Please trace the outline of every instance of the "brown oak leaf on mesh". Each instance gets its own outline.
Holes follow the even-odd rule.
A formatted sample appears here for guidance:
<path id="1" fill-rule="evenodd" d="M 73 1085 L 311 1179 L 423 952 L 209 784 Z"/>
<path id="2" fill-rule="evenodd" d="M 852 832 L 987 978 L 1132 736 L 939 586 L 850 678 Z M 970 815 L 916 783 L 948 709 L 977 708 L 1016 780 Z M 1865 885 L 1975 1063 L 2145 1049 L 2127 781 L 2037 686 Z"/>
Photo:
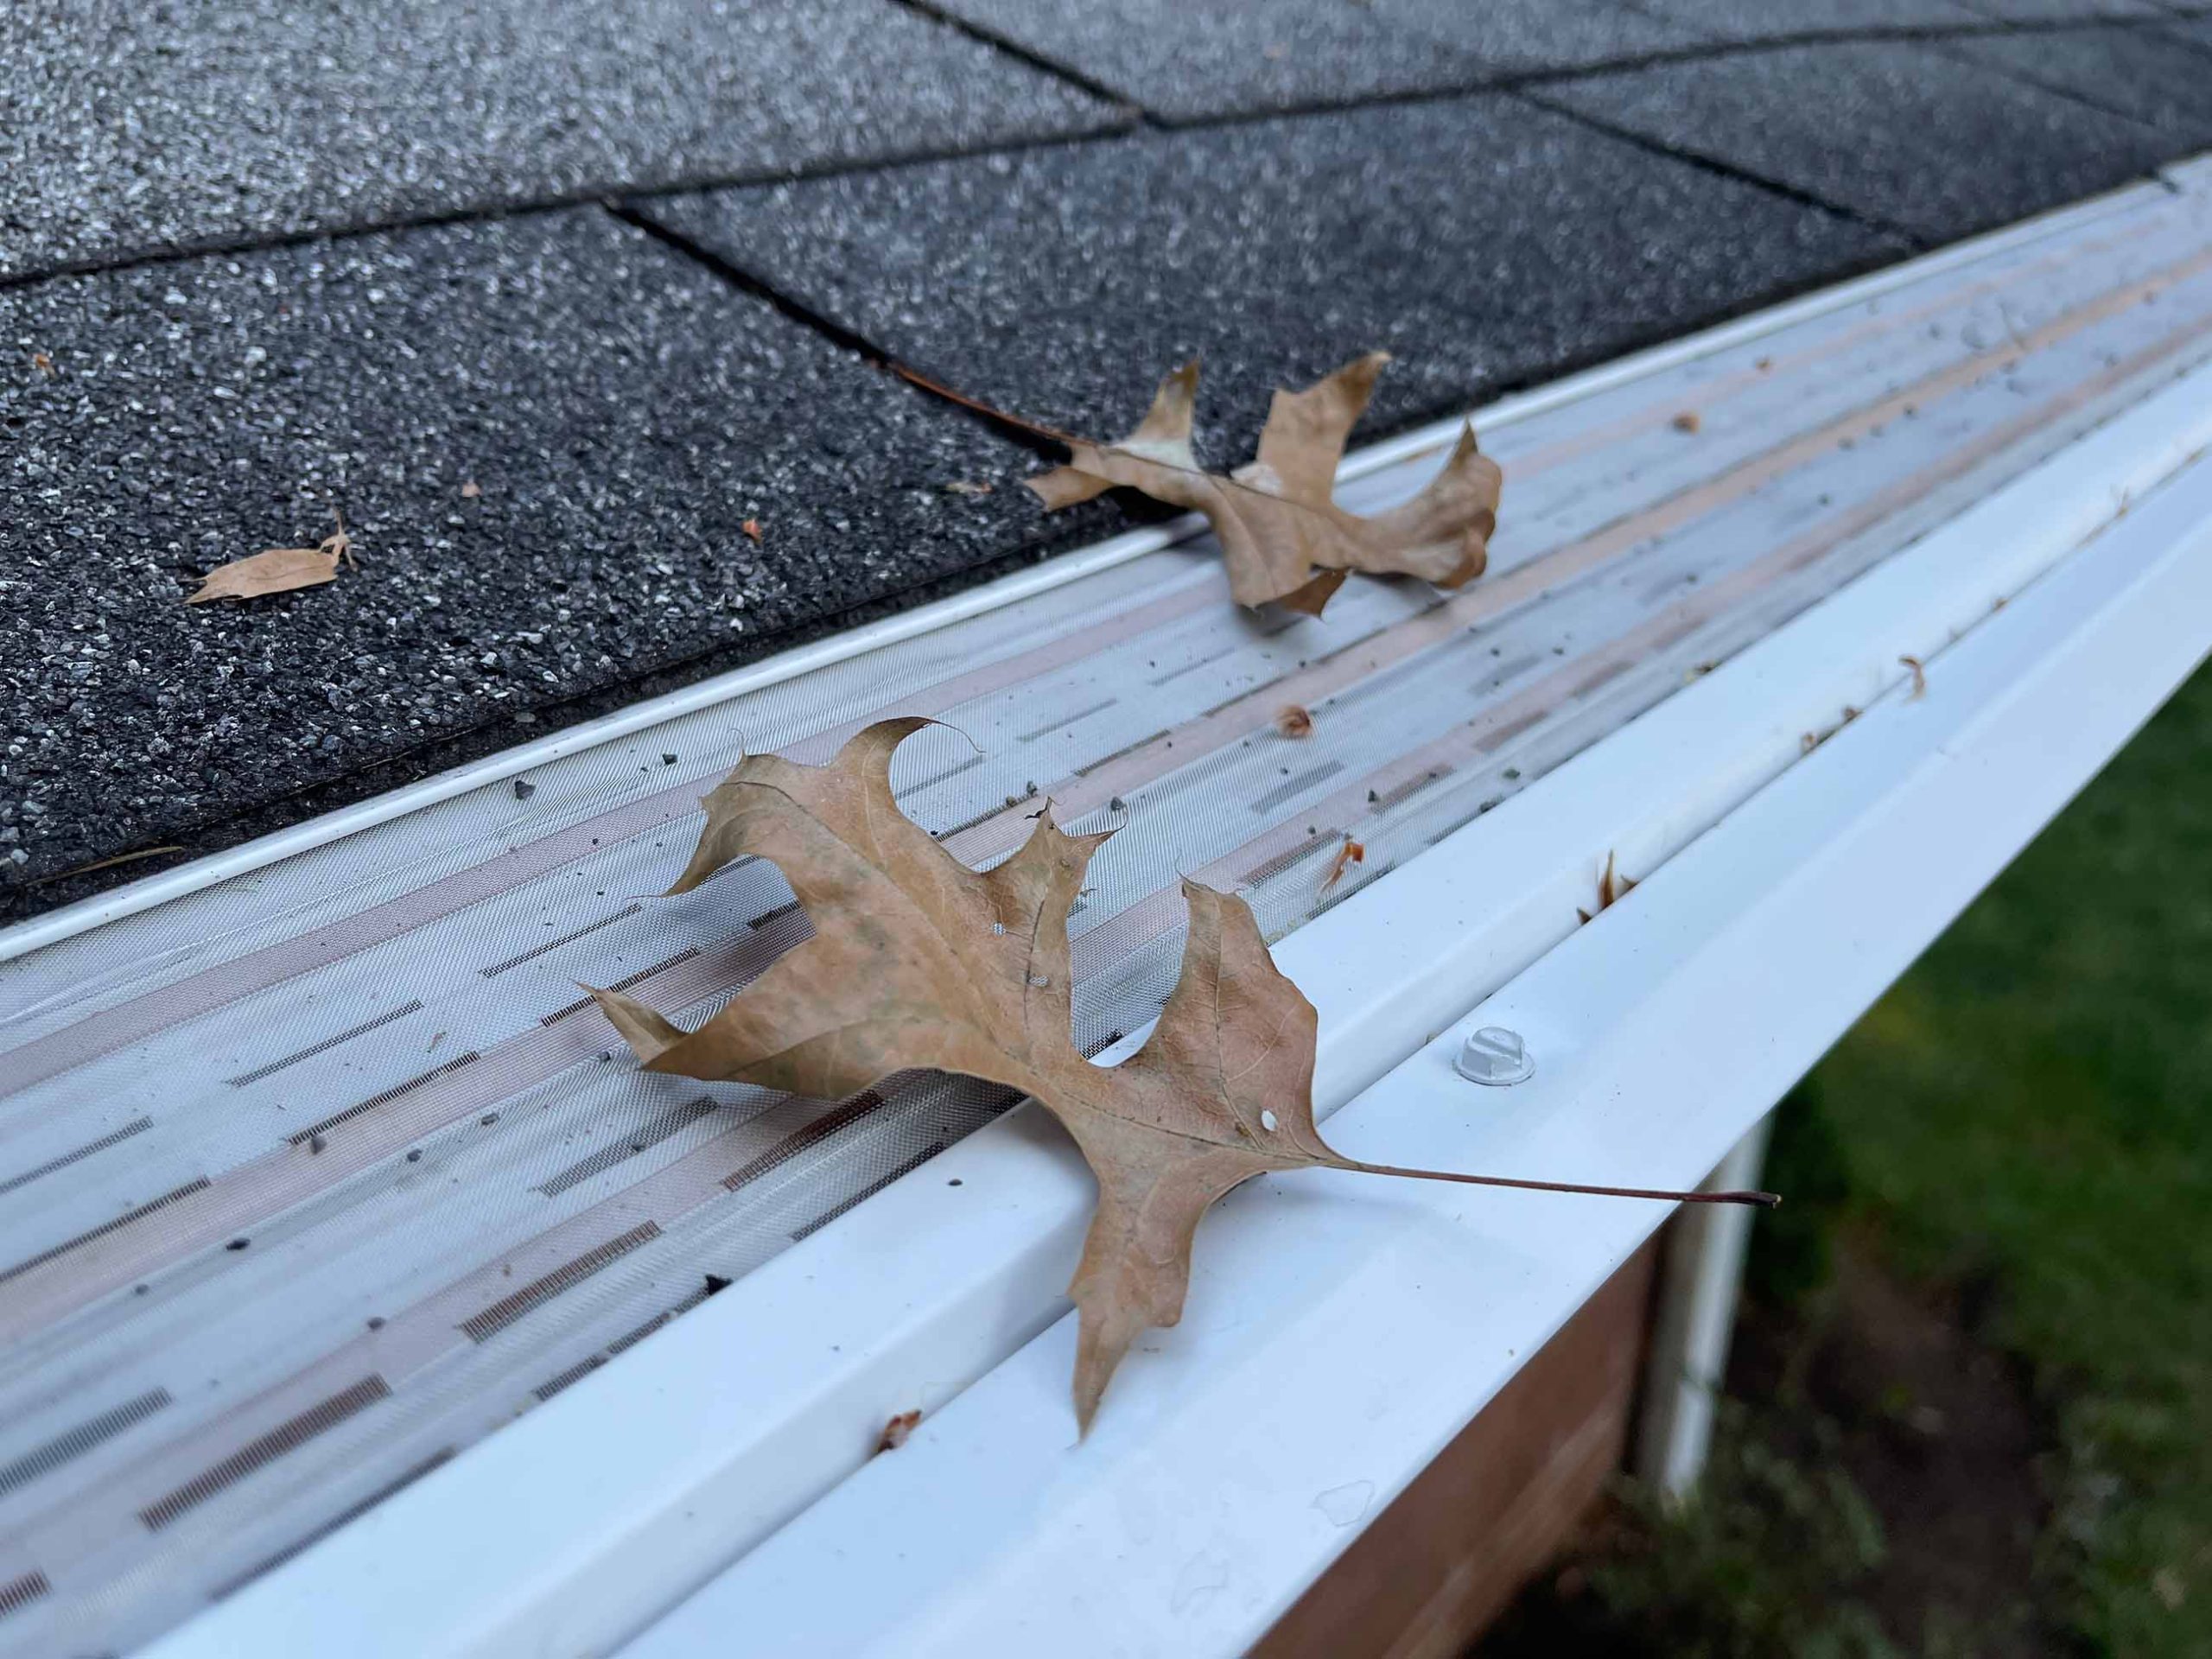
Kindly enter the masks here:
<path id="1" fill-rule="evenodd" d="M 1397 1169 L 1341 1157 L 1319 1137 L 1311 1096 L 1318 1020 L 1314 1008 L 1275 965 L 1243 899 L 1185 881 L 1189 925 L 1179 980 L 1142 1049 L 1116 1066 L 1093 1065 L 1072 1040 L 1068 917 L 1092 855 L 1113 832 L 1069 835 L 1044 811 L 1019 851 L 987 873 L 969 869 L 899 810 L 888 779 L 892 754 L 904 739 L 932 721 L 912 717 L 881 721 L 856 734 L 826 766 L 809 766 L 773 755 L 748 756 L 705 799 L 709 822 L 672 893 L 691 891 L 741 855 L 768 859 L 783 872 L 814 929 L 696 1031 L 686 1032 L 639 999 L 612 989 L 591 993 L 650 1071 L 749 1084 L 823 1099 L 849 1096 L 909 1068 L 936 1068 L 994 1082 L 1032 1095 L 1066 1128 L 1097 1177 L 1100 1196 L 1070 1293 L 1081 1312 L 1074 1405 L 1086 1427 L 1116 1366 L 1141 1332 L 1179 1319 L 1198 1218 L 1218 1197 L 1256 1173 L 1318 1167 L 1643 1198 L 1770 1202 L 1764 1194 L 1684 1194 Z"/>
<path id="2" fill-rule="evenodd" d="M 1389 353 L 1377 352 L 1357 359 L 1301 391 L 1275 391 L 1254 462 L 1227 474 L 1205 471 L 1192 448 L 1192 419 L 1198 376 L 1196 359 L 1164 378 L 1141 423 L 1118 442 L 1099 442 L 1007 414 L 902 368 L 905 378 L 938 394 L 1070 449 L 1067 464 L 1024 481 L 1051 512 L 1073 505 L 1120 486 L 1205 515 L 1221 545 L 1235 601 L 1249 607 L 1271 602 L 1317 616 L 1351 571 L 1415 576 L 1454 589 L 1484 572 L 1503 480 L 1497 463 L 1479 453 L 1471 424 L 1466 425 L 1440 474 L 1414 499 L 1376 516 L 1356 515 L 1335 505 L 1334 483 L 1351 429 L 1364 411 Z"/>

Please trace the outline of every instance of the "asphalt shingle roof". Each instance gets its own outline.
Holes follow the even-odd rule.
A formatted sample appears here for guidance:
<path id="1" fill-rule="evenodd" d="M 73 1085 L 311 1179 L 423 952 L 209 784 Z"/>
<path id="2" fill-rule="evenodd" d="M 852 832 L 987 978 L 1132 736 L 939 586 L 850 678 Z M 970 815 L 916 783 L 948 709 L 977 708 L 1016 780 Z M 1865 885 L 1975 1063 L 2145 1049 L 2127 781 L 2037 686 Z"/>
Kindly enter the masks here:
<path id="1" fill-rule="evenodd" d="M 174 842 L 188 855 L 882 607 L 899 606 L 1122 522 L 1113 504 L 1048 520 L 1011 483 L 1032 461 L 973 416 L 902 385 L 879 359 L 904 359 L 1027 416 L 1110 435 L 1135 418 L 1157 374 L 1193 349 L 1207 359 L 1206 425 L 1224 461 L 1249 448 L 1268 391 L 1377 345 L 1395 351 L 1370 434 L 2143 174 L 2206 143 L 2191 74 L 2212 83 L 2212 22 L 2180 21 L 2185 0 L 1509 0 L 1477 9 L 1446 0 L 495 0 L 461 9 L 393 0 L 304 9 L 266 0 L 59 0 L 0 20 L 0 898 L 17 914 L 161 866 L 155 861 L 75 877 L 73 866 Z M 339 507 L 359 540 L 361 565 L 326 587 L 236 607 L 184 607 L 192 576 L 228 558 L 320 537 Z"/>
<path id="2" fill-rule="evenodd" d="M 573 198 L 619 187 L 750 177 L 1090 130 L 1126 119 L 1113 105 L 941 22 L 887 0 L 524 0 L 457 6 L 394 0 L 302 5 L 295 0 L 56 0 L 0 19 L 0 107 L 5 107 L 6 201 L 0 203 L 0 277 L 79 262 Z"/>
<path id="3" fill-rule="evenodd" d="M 658 200 L 644 207 L 651 216 L 931 376 L 1033 419 L 1103 437 L 1134 426 L 1160 375 L 1194 353 L 1203 358 L 1201 442 L 1219 465 L 1249 460 L 1274 386 L 1302 385 L 1369 348 L 1394 353 L 1370 419 L 1382 430 L 1448 412 L 1507 384 L 1618 352 L 1812 279 L 1897 256 L 1904 242 L 1712 172 L 1630 145 L 1501 93 L 1176 131 Z"/>
<path id="4" fill-rule="evenodd" d="M 1946 29 L 1983 24 L 1989 20 L 1964 0 L 1639 0 L 1645 10 L 1694 26 L 1718 40 L 1754 41 L 1876 29 Z"/>
<path id="5" fill-rule="evenodd" d="M 2194 146 L 2212 143 L 2212 59 L 2176 45 L 2163 31 L 2104 27 L 2022 35 L 1999 35 L 1945 42 L 1944 51 L 2029 83 L 2165 130 Z"/>
<path id="6" fill-rule="evenodd" d="M 1028 458 L 620 220 L 592 208 L 63 278 L 0 295 L 0 339 L 18 366 L 40 352 L 54 365 L 0 383 L 0 485 L 11 505 L 0 529 L 0 604 L 10 620 L 0 671 L 8 727 L 4 810 L 35 874 L 198 834 L 270 800 L 490 721 L 517 741 L 514 715 L 697 656 L 744 646 L 1085 528 L 1041 520 L 1011 493 L 955 494 L 948 483 L 1007 476 Z M 308 544 L 328 532 L 337 507 L 359 544 L 359 568 L 323 586 L 236 606 L 183 607 L 194 573 L 261 546 Z"/>
<path id="7" fill-rule="evenodd" d="M 1583 79 L 1542 89 L 1542 100 L 1679 152 L 1701 156 L 1935 241 L 1982 229 L 2110 187 L 2150 170 L 2180 148 L 2171 137 L 2132 119 L 2037 88 L 1918 43 L 1856 41 L 1764 50 Z"/>
<path id="8" fill-rule="evenodd" d="M 1561 69 L 1694 46 L 1704 37 L 1691 29 L 1607 0 L 1274 0 L 1256 6 L 1247 0 L 942 0 L 945 10 L 1171 122 L 1336 104 L 1382 95 L 1472 88 L 1511 73 Z"/>

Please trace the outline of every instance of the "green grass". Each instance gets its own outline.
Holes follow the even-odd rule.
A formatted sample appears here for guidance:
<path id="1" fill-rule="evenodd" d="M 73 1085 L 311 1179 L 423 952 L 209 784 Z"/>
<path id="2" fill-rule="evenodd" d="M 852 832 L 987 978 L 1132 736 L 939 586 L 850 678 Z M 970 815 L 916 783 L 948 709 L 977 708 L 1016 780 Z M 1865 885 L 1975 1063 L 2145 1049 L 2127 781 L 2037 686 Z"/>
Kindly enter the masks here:
<path id="1" fill-rule="evenodd" d="M 1999 1290 L 1989 1338 L 2025 1362 L 2062 1433 L 2061 1523 L 2078 1556 L 2067 1619 L 2101 1651 L 2127 1656 L 2212 1654 L 2212 671 L 2199 674 L 1821 1064 L 1815 1081 L 1846 1165 L 1848 1208 L 1897 1268 L 1929 1281 L 1986 1277 Z"/>

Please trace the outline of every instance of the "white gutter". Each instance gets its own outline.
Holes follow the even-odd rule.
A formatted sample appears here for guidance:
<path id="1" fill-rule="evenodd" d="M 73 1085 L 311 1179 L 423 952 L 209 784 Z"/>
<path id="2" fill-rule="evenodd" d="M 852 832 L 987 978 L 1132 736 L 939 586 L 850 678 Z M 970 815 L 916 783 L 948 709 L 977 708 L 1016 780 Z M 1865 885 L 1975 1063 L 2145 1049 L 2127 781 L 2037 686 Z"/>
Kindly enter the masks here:
<path id="1" fill-rule="evenodd" d="M 1086 1441 L 1074 1445 L 1066 1396 L 1074 1319 L 1065 1318 L 624 1649 L 626 1659 L 701 1659 L 709 1655 L 1236 1654 L 1255 1640 L 1664 1217 L 1660 1208 L 1535 1195 L 1278 1177 L 1241 1189 L 1207 1225 L 1185 1322 L 1130 1358 Z M 1329 1131 L 1353 1155 L 1514 1173 L 1694 1182 L 2025 843 L 2202 658 L 2212 633 L 2212 463 L 2202 461 L 1929 660 L 1924 697 L 1903 684 L 1657 868 L 1628 900 L 1573 935 L 1345 1108 Z M 1475 1089 L 1450 1064 L 1465 1031 L 1487 1024 L 1522 1032 L 1538 1061 L 1533 1080 L 1510 1090 Z M 1854 651 L 1863 595 L 1854 590 L 1769 641 L 1776 652 Z M 1393 954 L 1452 951 L 1454 918 L 1446 911 L 1401 917 Z M 1949 557 L 1983 555 L 2012 524 L 1987 514 Z M 1597 770 L 1640 737 L 1632 727 L 1568 769 Z M 1715 700 L 1737 703 L 1759 680 L 1745 675 Z"/>

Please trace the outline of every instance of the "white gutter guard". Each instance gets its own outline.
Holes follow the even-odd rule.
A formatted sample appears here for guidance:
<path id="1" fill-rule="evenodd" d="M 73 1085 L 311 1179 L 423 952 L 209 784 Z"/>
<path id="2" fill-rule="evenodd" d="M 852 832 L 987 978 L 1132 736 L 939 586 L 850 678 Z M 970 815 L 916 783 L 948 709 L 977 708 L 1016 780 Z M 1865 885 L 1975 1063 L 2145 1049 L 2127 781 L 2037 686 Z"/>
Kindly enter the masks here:
<path id="1" fill-rule="evenodd" d="M 972 861 L 1010 848 L 1042 794 L 1078 826 L 1128 815 L 1075 920 L 1078 1039 L 1108 1053 L 1135 1046 L 1174 973 L 1177 873 L 1244 889 L 1323 1020 L 1316 1100 L 1348 1148 L 1498 1173 L 1690 1185 L 2178 678 L 2205 645 L 2212 393 L 2212 195 L 2183 173 L 1599 372 L 1479 418 L 1509 481 L 1491 574 L 1460 594 L 1357 582 L 1318 625 L 1242 616 L 1212 561 L 1147 534 L 0 935 L 0 1656 L 137 1647 L 170 1655 L 398 1655 L 790 1652 L 1130 1647 L 1226 1653 L 1248 1643 L 1661 1217 L 1656 1206 L 1309 1178 L 1249 1187 L 1207 1226 L 1186 1321 L 1122 1368 L 1088 1443 L 1072 1447 L 1061 1299 L 1091 1192 L 1074 1152 L 1033 1111 L 977 1085 L 927 1077 L 834 1103 L 640 1076 L 573 982 L 612 982 L 694 1020 L 804 933 L 785 884 L 757 862 L 663 900 L 698 822 L 691 798 L 746 747 L 816 757 L 881 713 L 933 712 L 980 744 L 917 738 L 898 778 L 906 807 Z M 1532 1082 L 1478 1090 L 1439 1058 L 1474 1025 L 1510 1026 L 1538 1057 Z M 1434 467 L 1440 429 L 1349 467 L 1345 501 L 1368 510 L 1413 493 Z M 1645 885 L 1578 930 L 1609 854 Z M 906 1449 L 862 1466 L 885 1420 L 917 1406 L 930 1414 Z M 1363 875 L 1324 893 L 1325 855 L 1351 833 L 1369 849 Z M 1302 743 L 1274 732 L 1288 702 L 1315 716 Z"/>
<path id="2" fill-rule="evenodd" d="M 1073 1446 L 1065 1396 L 1076 1335 L 1071 1314 L 952 1400 L 894 1455 L 878 1457 L 621 1650 L 626 1659 L 775 1655 L 1236 1654 L 1251 1643 L 1655 1229 L 1659 1207 L 1419 1190 L 1337 1196 L 1312 1181 L 1268 1177 L 1242 1189 L 1207 1231 L 1185 1322 L 1128 1362 L 1135 1385 Z M 1864 716 L 1667 861 L 1624 904 L 1570 938 L 1337 1114 L 1329 1133 L 1355 1157 L 1417 1157 L 1433 1165 L 1694 1183 L 1967 904 L 2201 659 L 2212 631 L 2212 463 L 2200 461 L 1929 663 L 1925 696 L 1893 683 Z M 1541 1060 L 1530 1082 L 1510 1091 L 1474 1090 L 1451 1063 L 1469 1031 L 1490 1024 L 1518 1030 Z M 1785 653 L 1852 649 L 1831 625 L 1876 620 L 1840 601 L 1751 653 L 1779 677 Z M 1455 943 L 1433 916 L 1414 912 L 1388 936 L 1393 952 L 1448 954 Z M 1489 849 L 1472 829 L 1429 855 L 1471 860 Z M 1611 740 L 1565 770 L 1596 770 Z M 1715 701 L 1753 692 L 1750 674 Z"/>

